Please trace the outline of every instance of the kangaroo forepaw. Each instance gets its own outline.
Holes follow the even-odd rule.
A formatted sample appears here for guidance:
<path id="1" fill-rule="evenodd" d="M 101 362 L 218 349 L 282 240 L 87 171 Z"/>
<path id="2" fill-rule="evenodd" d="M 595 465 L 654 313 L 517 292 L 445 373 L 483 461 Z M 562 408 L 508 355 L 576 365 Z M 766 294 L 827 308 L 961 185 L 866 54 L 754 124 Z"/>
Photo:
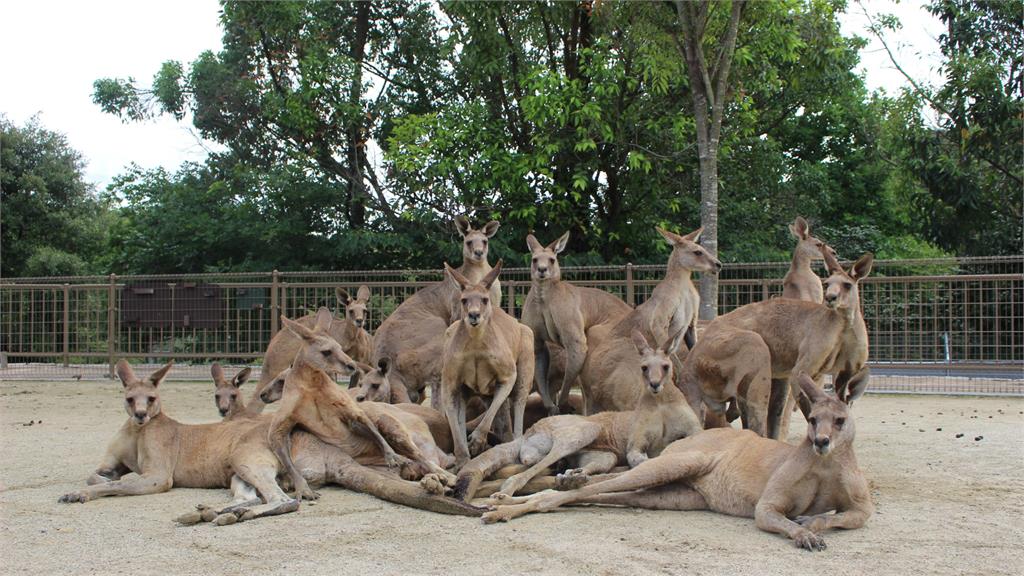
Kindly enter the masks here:
<path id="1" fill-rule="evenodd" d="M 586 485 L 589 481 L 589 475 L 580 467 L 575 469 L 570 469 L 556 476 L 555 489 L 562 491 L 573 490 Z"/>
<path id="2" fill-rule="evenodd" d="M 311 501 L 319 499 L 320 494 L 307 486 L 300 490 L 296 490 L 294 494 L 294 498 L 301 500 L 307 500 Z"/>
<path id="3" fill-rule="evenodd" d="M 86 493 L 82 492 L 73 492 L 61 496 L 58 500 L 59 503 L 84 503 L 89 501 L 90 497 Z"/>
<path id="4" fill-rule="evenodd" d="M 469 446 L 470 454 L 474 457 L 485 451 L 490 447 L 485 434 L 477 434 L 475 430 L 469 437 Z"/>
<path id="5" fill-rule="evenodd" d="M 805 549 L 811 551 L 824 551 L 827 547 L 824 539 L 809 530 L 805 530 L 794 536 L 794 545 L 799 548 Z"/>
<path id="6" fill-rule="evenodd" d="M 203 521 L 202 515 L 199 510 L 195 510 L 181 515 L 173 520 L 177 523 L 181 525 L 194 525 L 199 523 Z"/>

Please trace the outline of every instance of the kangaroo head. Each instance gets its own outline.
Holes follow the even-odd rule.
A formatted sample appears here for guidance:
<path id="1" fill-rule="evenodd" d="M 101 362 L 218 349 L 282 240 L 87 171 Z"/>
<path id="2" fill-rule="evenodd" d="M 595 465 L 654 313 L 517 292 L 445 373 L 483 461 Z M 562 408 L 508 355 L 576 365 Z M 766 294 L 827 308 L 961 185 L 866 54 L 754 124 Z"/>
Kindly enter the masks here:
<path id="1" fill-rule="evenodd" d="M 370 297 L 370 292 L 367 286 L 363 285 L 358 288 L 356 297 L 353 299 L 346 290 L 340 287 L 336 289 L 336 296 L 339 303 L 345 310 L 345 318 L 361 329 L 368 319 L 368 312 L 367 308 Z"/>
<path id="2" fill-rule="evenodd" d="M 215 403 L 220 414 L 223 417 L 236 408 L 241 401 L 241 395 L 240 388 L 248 379 L 251 373 L 251 369 L 247 367 L 238 372 L 234 377 L 229 380 L 226 377 L 222 367 L 218 363 L 214 363 L 211 367 L 211 375 L 214 381 L 215 387 Z"/>
<path id="3" fill-rule="evenodd" d="M 684 236 L 656 227 L 658 232 L 673 249 L 669 259 L 669 268 L 675 267 L 695 271 L 717 273 L 722 267 L 721 262 L 704 248 L 697 243 L 703 228 L 698 229 Z"/>
<path id="4" fill-rule="evenodd" d="M 817 386 L 813 380 L 805 373 L 801 373 L 798 380 L 802 393 L 811 401 L 811 407 L 807 417 L 807 438 L 817 455 L 826 456 L 833 452 L 851 446 L 854 439 L 855 429 L 853 420 L 850 416 L 848 405 L 832 394 L 826 392 Z M 868 379 L 867 373 L 862 371 L 849 381 L 855 390 L 846 402 L 850 402 L 861 395 L 866 388 Z"/>
<path id="5" fill-rule="evenodd" d="M 389 403 L 391 394 L 391 386 L 387 376 L 390 366 L 390 358 L 384 357 L 379 360 L 376 368 L 366 365 L 360 365 L 360 370 L 353 375 L 349 385 L 350 388 L 359 387 L 359 391 L 355 397 L 358 402 L 367 401 Z"/>
<path id="6" fill-rule="evenodd" d="M 824 282 L 824 303 L 832 309 L 853 311 L 859 309 L 859 296 L 858 287 L 859 281 L 869 274 L 873 263 L 873 254 L 865 253 L 852 265 L 848 271 L 843 269 L 834 254 L 828 246 L 823 246 L 820 252 L 824 259 L 830 275 Z"/>
<path id="7" fill-rule="evenodd" d="M 131 422 L 138 426 L 143 426 L 160 413 L 161 409 L 158 387 L 173 365 L 173 360 L 144 379 L 138 378 L 126 360 L 122 359 L 116 364 L 115 371 L 122 382 L 124 387 L 124 406 L 126 411 L 131 418 Z"/>
<path id="8" fill-rule="evenodd" d="M 643 379 L 646 385 L 646 390 L 655 395 L 659 394 L 666 386 L 674 385 L 673 364 L 670 356 L 675 353 L 684 340 L 685 328 L 678 331 L 664 343 L 661 348 L 653 348 L 643 334 L 639 331 L 634 329 L 631 334 L 632 341 L 640 356 L 640 364 Z"/>
<path id="9" fill-rule="evenodd" d="M 355 363 L 343 350 L 341 346 L 328 332 L 332 319 L 331 311 L 325 307 L 320 307 L 316 315 L 316 323 L 312 330 L 282 315 L 281 319 L 283 326 L 302 341 L 302 347 L 296 357 L 296 361 L 301 360 L 311 366 L 321 370 L 332 376 L 338 374 L 349 375 L 357 369 Z"/>
<path id="10" fill-rule="evenodd" d="M 532 234 L 527 236 L 527 244 L 531 254 L 531 278 L 535 281 L 542 281 L 550 279 L 556 281 L 560 279 L 560 268 L 557 257 L 566 247 L 569 237 L 569 232 L 567 232 L 546 247 L 542 246 Z"/>
<path id="11" fill-rule="evenodd" d="M 835 257 L 835 252 L 832 248 L 827 246 L 821 239 L 811 235 L 808 222 L 802 216 L 797 216 L 794 222 L 789 225 L 789 229 L 794 237 L 796 237 L 798 241 L 795 252 L 806 258 L 813 260 L 819 260 L 823 259 L 822 250 L 827 249 Z"/>
<path id="12" fill-rule="evenodd" d="M 468 219 L 464 216 L 457 216 L 455 222 L 458 230 L 463 239 L 463 254 L 464 262 L 486 262 L 488 253 L 488 241 L 497 231 L 500 225 L 497 221 L 490 221 L 480 229 L 473 229 Z"/>
<path id="13" fill-rule="evenodd" d="M 459 285 L 462 320 L 472 328 L 486 324 L 494 313 L 490 299 L 490 288 L 497 279 L 503 266 L 503 261 L 499 260 L 493 269 L 486 274 L 479 283 L 474 284 L 445 262 L 445 270 L 449 277 Z"/>
<path id="14" fill-rule="evenodd" d="M 291 367 L 283 370 L 274 377 L 271 381 L 267 383 L 261 391 L 259 396 L 262 402 L 266 404 L 271 404 L 279 400 L 283 395 L 284 384 L 291 371 Z"/>

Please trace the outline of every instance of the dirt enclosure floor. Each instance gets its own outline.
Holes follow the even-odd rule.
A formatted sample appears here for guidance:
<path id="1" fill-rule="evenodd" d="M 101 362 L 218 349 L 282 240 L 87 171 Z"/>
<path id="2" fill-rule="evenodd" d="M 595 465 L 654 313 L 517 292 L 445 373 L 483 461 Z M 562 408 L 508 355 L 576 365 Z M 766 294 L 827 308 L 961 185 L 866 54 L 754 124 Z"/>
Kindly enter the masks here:
<path id="1" fill-rule="evenodd" d="M 228 491 L 177 489 L 158 495 L 103 499 L 84 504 L 57 504 L 58 496 L 82 486 L 103 455 L 105 445 L 125 419 L 119 385 L 112 383 L 1 383 L 0 393 L 0 574 L 104 573 L 109 574 L 252 574 L 256 573 L 339 574 L 783 574 L 1024 574 L 1024 399 L 869 395 L 855 405 L 858 458 L 871 483 L 877 511 L 863 530 L 825 533 L 828 549 L 817 554 L 798 550 L 781 537 L 756 530 L 752 520 L 701 512 L 658 512 L 603 508 L 580 508 L 529 516 L 504 525 L 486 526 L 472 518 L 443 516 L 397 506 L 340 489 L 324 488 L 316 505 L 304 504 L 298 513 L 219 528 L 208 525 L 177 527 L 170 519 L 200 503 L 226 501 Z M 216 421 L 211 384 L 169 382 L 161 388 L 165 412 L 185 422 Z"/>

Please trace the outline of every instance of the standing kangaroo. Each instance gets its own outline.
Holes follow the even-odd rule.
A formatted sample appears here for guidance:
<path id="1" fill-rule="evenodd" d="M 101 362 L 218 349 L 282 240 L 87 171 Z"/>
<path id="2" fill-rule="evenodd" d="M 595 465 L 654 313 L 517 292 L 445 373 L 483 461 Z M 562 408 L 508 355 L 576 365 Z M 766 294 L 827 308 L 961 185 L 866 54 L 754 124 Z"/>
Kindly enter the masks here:
<path id="1" fill-rule="evenodd" d="M 845 399 L 846 381 L 865 366 L 868 356 L 868 336 L 859 301 L 858 283 L 872 270 L 873 254 L 864 254 L 845 272 L 826 245 L 821 251 L 831 274 L 825 281 L 824 304 L 781 298 L 746 305 L 715 319 L 708 327 L 709 331 L 727 327 L 754 332 L 760 336 L 770 351 L 773 381 L 769 411 L 769 438 L 785 438 L 794 401 L 800 397 L 799 374 L 805 372 L 817 381 L 826 373 L 835 376 L 835 388 L 840 399 Z M 800 403 L 805 413 L 808 407 L 805 401 Z"/>
<path id="2" fill-rule="evenodd" d="M 821 280 L 811 267 L 812 261 L 823 259 L 822 249 L 825 245 L 823 241 L 811 235 L 809 225 L 803 217 L 797 216 L 794 222 L 789 225 L 789 230 L 798 241 L 793 253 L 790 267 L 783 280 L 783 288 L 782 297 L 821 303 L 823 296 L 823 290 Z"/>
<path id="3" fill-rule="evenodd" d="M 609 333 L 587 355 L 580 377 L 584 388 L 585 413 L 589 415 L 606 410 L 632 410 L 644 385 L 640 380 L 639 356 L 631 342 L 631 332 L 636 329 L 650 341 L 663 342 L 682 329 L 688 349 L 694 347 L 699 294 L 690 277 L 693 271 L 716 273 L 722 267 L 721 262 L 696 243 L 702 228 L 683 237 L 657 227 L 662 237 L 672 246 L 665 277 L 654 289 L 648 300 L 621 319 Z"/>
<path id="4" fill-rule="evenodd" d="M 533 331 L 536 363 L 535 378 L 538 390 L 550 414 L 558 414 L 560 409 L 566 408 L 571 388 L 580 372 L 587 354 L 590 330 L 609 329 L 631 311 L 631 307 L 613 294 L 599 289 L 575 286 L 562 280 L 557 256 L 565 249 L 570 235 L 567 231 L 559 239 L 544 248 L 532 234 L 527 236 L 527 244 L 531 252 L 531 287 L 523 306 L 522 322 Z M 564 348 L 566 357 L 564 372 L 556 403 L 549 387 L 548 372 L 550 357 L 548 343 L 554 343 Z"/>
<path id="5" fill-rule="evenodd" d="M 441 383 L 441 401 L 451 429 L 457 467 L 462 467 L 470 458 L 486 449 L 488 437 L 495 419 L 501 411 L 501 435 L 504 440 L 521 437 L 523 430 L 523 420 L 526 401 L 534 378 L 534 347 L 532 331 L 492 303 L 489 291 L 502 269 L 501 260 L 480 282 L 473 282 L 446 264 L 446 272 L 461 290 L 462 319 L 455 322 L 445 331 Z M 466 403 L 470 395 L 490 397 L 490 404 L 467 442 L 466 425 Z M 512 435 L 508 436 L 511 419 Z"/>
<path id="6" fill-rule="evenodd" d="M 572 503 L 609 504 L 661 510 L 709 510 L 736 516 L 753 517 L 760 530 L 787 535 L 797 547 L 813 551 L 826 549 L 819 532 L 832 528 L 855 529 L 863 526 L 874 510 L 867 483 L 859 468 L 853 449 L 855 427 L 846 404 L 821 390 L 806 374 L 798 378 L 799 386 L 812 402 L 806 436 L 798 446 L 759 437 L 750 431 L 727 428 L 714 429 L 672 443 L 663 453 L 616 477 L 567 492 L 540 494 L 526 498 L 500 498 L 496 509 L 483 515 L 484 523 L 508 520 L 532 512 L 544 512 Z M 858 373 L 851 381 L 851 401 L 862 392 L 867 382 L 867 373 Z"/>
<path id="7" fill-rule="evenodd" d="M 680 330 L 660 349 L 653 349 L 639 330 L 633 332 L 632 340 L 641 358 L 641 372 L 645 385 L 634 411 L 604 412 L 590 416 L 570 415 L 551 416 L 536 423 L 520 438 L 490 449 L 474 459 L 461 469 L 455 490 L 455 497 L 467 500 L 473 498 L 481 481 L 503 467 L 518 463 L 530 468 L 505 480 L 498 492 L 511 497 L 535 477 L 560 460 L 570 458 L 574 468 L 559 476 L 559 480 L 565 484 L 576 485 L 586 482 L 589 476 L 610 471 L 618 465 L 636 466 L 651 457 L 655 457 L 670 443 L 680 438 L 693 435 L 701 431 L 701 423 L 684 396 L 673 384 L 673 367 L 671 357 L 681 345 L 684 331 Z"/>
<path id="8" fill-rule="evenodd" d="M 405 386 L 409 399 L 419 404 L 425 397 L 424 390 L 430 386 L 432 407 L 440 410 L 439 391 L 443 335 L 450 324 L 459 318 L 460 310 L 457 288 L 445 279 L 423 288 L 404 301 L 376 330 L 373 341 L 373 352 L 369 364 L 374 365 L 383 358 L 389 358 L 392 364 L 390 379 L 395 386 Z M 454 220 L 463 241 L 462 250 L 463 262 L 457 271 L 472 282 L 478 282 L 492 269 L 487 259 L 490 238 L 498 231 L 499 223 L 493 220 L 480 229 L 474 229 L 463 215 Z M 500 307 L 501 299 L 500 283 L 496 281 L 491 285 L 490 298 L 496 307 Z"/>

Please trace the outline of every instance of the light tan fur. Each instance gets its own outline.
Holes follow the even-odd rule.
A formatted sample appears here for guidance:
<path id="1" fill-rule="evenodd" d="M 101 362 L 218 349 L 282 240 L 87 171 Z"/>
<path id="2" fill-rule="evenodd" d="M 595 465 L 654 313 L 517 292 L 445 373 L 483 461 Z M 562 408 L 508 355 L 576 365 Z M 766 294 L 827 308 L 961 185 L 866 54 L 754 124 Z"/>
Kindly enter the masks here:
<path id="1" fill-rule="evenodd" d="M 461 468 L 454 496 L 467 500 L 476 496 L 480 482 L 501 468 L 515 464 L 526 465 L 527 469 L 508 478 L 500 487 L 500 494 L 512 496 L 534 479 L 562 459 L 569 459 L 573 468 L 558 476 L 564 485 L 580 485 L 593 475 L 607 472 L 619 465 L 636 466 L 651 457 L 655 457 L 670 443 L 680 438 L 693 435 L 702 430 L 700 421 L 687 400 L 674 384 L 672 356 L 682 343 L 684 330 L 680 330 L 660 349 L 653 349 L 639 331 L 634 331 L 632 340 L 641 358 L 641 376 L 644 386 L 634 411 L 605 412 L 590 416 L 572 415 L 551 416 L 538 422 L 520 438 L 488 450 Z"/>
<path id="2" fill-rule="evenodd" d="M 874 510 L 867 483 L 859 468 L 853 449 L 854 423 L 845 404 L 823 391 L 806 375 L 799 377 L 799 385 L 812 402 L 806 437 L 799 446 L 760 437 L 748 430 L 714 429 L 673 443 L 660 455 L 616 477 L 567 492 L 540 494 L 527 498 L 498 498 L 496 509 L 483 515 L 484 523 L 504 521 L 532 512 L 544 512 L 573 503 L 608 504 L 665 510 L 710 510 L 725 514 L 753 518 L 760 530 L 787 535 L 798 548 L 823 551 L 825 543 L 819 533 L 830 528 L 856 529 L 863 526 Z M 850 380 L 855 396 L 866 386 L 867 378 L 859 374 Z"/>
<path id="3" fill-rule="evenodd" d="M 551 414 L 558 414 L 561 408 L 566 408 L 571 388 L 576 381 L 588 352 L 589 335 L 592 330 L 608 331 L 632 310 L 630 306 L 611 293 L 596 288 L 578 287 L 562 279 L 557 255 L 565 249 L 569 236 L 568 232 L 547 246 L 542 246 L 533 235 L 527 235 L 527 244 L 531 252 L 531 287 L 523 306 L 522 322 L 533 331 L 536 363 L 535 374 L 537 389 Z M 550 342 L 565 349 L 565 362 L 562 381 L 556 399 L 549 387 Z"/>
<path id="4" fill-rule="evenodd" d="M 338 447 L 358 460 L 360 456 L 381 458 L 390 467 L 402 465 L 403 477 L 418 478 L 431 472 L 449 484 L 455 477 L 445 471 L 433 454 L 427 456 L 420 449 L 400 416 L 402 412 L 387 405 L 359 404 L 335 384 L 328 373 L 344 372 L 351 362 L 325 330 L 330 320 L 330 313 L 324 307 L 318 314 L 316 327 L 312 330 L 282 316 L 283 325 L 302 340 L 303 344 L 284 382 L 280 408 L 273 416 L 268 437 L 269 445 L 290 475 L 297 497 L 314 500 L 317 495 L 308 485 L 291 460 L 290 434 L 296 426 L 300 426 L 324 442 Z M 424 425 L 424 436 L 430 436 Z"/>
<path id="5" fill-rule="evenodd" d="M 704 422 L 705 428 L 728 426 L 726 404 L 731 402 L 737 408 L 742 419 L 743 428 L 752 430 L 761 436 L 768 437 L 768 413 L 771 388 L 771 359 L 769 349 L 760 336 L 753 332 L 719 324 L 703 330 L 700 338 L 682 362 L 679 380 L 679 387 L 684 391 L 697 390 L 698 394 L 687 394 L 691 398 L 700 398 L 706 408 Z"/>
<path id="6" fill-rule="evenodd" d="M 430 387 L 433 407 L 440 410 L 439 391 L 443 335 L 450 324 L 459 318 L 458 289 L 445 279 L 423 288 L 404 301 L 376 330 L 370 364 L 375 364 L 382 358 L 389 358 L 392 364 L 391 383 L 406 387 L 408 398 L 417 403 L 424 401 L 426 388 Z M 492 269 L 487 259 L 489 240 L 498 230 L 499 222 L 491 221 L 480 229 L 474 229 L 463 215 L 455 219 L 456 226 L 463 239 L 463 262 L 457 271 L 472 282 L 478 282 Z M 492 284 L 490 297 L 496 307 L 500 307 L 501 299 L 500 282 Z"/>
<path id="7" fill-rule="evenodd" d="M 868 335 L 859 302 L 858 282 L 870 273 L 873 257 L 869 252 L 862 257 L 845 272 L 828 249 L 822 249 L 823 254 L 831 274 L 825 282 L 824 304 L 781 298 L 746 305 L 715 319 L 708 330 L 726 327 L 754 332 L 760 336 L 770 351 L 773 381 L 769 413 L 769 437 L 785 438 L 793 404 L 799 397 L 798 375 L 804 372 L 817 381 L 825 374 L 833 374 L 841 399 L 845 381 L 864 367 L 868 357 Z M 807 405 L 802 402 L 801 407 L 806 413 Z"/>
<path id="8" fill-rule="evenodd" d="M 490 289 L 497 280 L 502 265 L 501 260 L 480 282 L 473 282 L 446 264 L 446 271 L 450 279 L 459 286 L 462 317 L 445 331 L 442 360 L 441 401 L 451 429 L 457 466 L 465 464 L 470 458 L 486 449 L 488 436 L 496 417 L 501 413 L 499 434 L 505 441 L 522 436 L 525 405 L 534 377 L 534 348 L 532 331 L 495 305 L 490 296 Z M 488 408 L 467 442 L 465 405 L 471 396 L 490 398 Z"/>
<path id="9" fill-rule="evenodd" d="M 823 296 L 823 290 L 821 280 L 811 267 L 813 261 L 822 259 L 821 249 L 825 246 L 824 242 L 810 234 L 810 227 L 807 221 L 798 215 L 794 222 L 788 226 L 793 236 L 797 238 L 797 245 L 793 253 L 790 267 L 783 280 L 783 288 L 782 297 L 821 303 Z"/>
<path id="10" fill-rule="evenodd" d="M 588 354 L 581 372 L 581 380 L 584 390 L 585 410 L 587 415 L 608 410 L 629 410 L 634 408 L 642 388 L 639 357 L 631 341 L 631 333 L 636 329 L 650 341 L 663 342 L 680 330 L 684 330 L 684 339 L 688 349 L 694 345 L 699 304 L 699 294 L 691 279 L 692 271 L 716 273 L 721 267 L 721 263 L 696 242 L 702 230 L 697 230 L 684 237 L 657 227 L 658 232 L 672 247 L 665 278 L 655 287 L 649 299 L 623 318 Z"/>

